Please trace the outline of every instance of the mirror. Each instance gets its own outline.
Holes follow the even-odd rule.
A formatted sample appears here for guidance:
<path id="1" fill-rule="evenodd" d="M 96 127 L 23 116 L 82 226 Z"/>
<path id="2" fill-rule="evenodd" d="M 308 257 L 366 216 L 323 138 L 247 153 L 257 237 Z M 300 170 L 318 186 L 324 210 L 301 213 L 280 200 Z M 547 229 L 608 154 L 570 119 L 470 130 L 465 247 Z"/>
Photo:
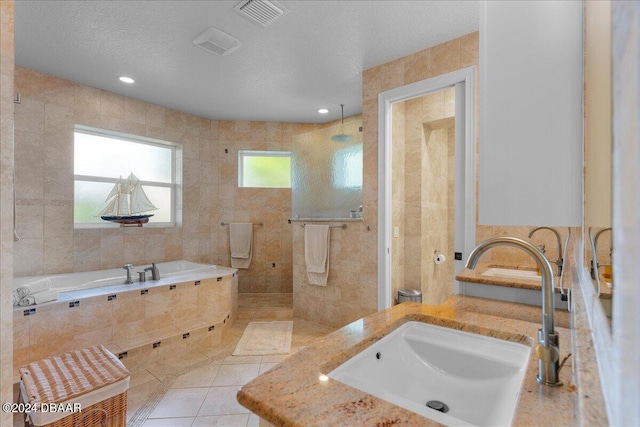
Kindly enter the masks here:
<path id="1" fill-rule="evenodd" d="M 585 145 L 584 149 L 585 163 L 585 204 L 584 208 L 585 218 L 584 236 L 585 248 L 584 260 L 587 268 L 591 273 L 593 281 L 607 317 L 611 319 L 611 297 L 614 286 L 614 276 L 612 270 L 612 256 L 614 252 L 612 245 L 611 220 L 611 154 L 612 136 L 611 115 L 611 1 L 585 2 L 585 64 L 584 68 L 585 90 Z"/>

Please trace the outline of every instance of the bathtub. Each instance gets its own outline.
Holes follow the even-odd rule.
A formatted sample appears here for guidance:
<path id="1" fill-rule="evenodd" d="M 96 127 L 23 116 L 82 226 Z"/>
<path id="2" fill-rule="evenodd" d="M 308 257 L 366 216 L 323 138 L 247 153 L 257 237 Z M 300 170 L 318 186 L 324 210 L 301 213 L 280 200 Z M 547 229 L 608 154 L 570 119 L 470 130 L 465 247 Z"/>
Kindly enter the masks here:
<path id="1" fill-rule="evenodd" d="M 157 362 L 175 363 L 196 353 L 203 354 L 213 351 L 235 319 L 237 311 L 237 270 L 228 267 L 196 263 L 182 260 L 155 264 L 160 272 L 160 280 L 151 280 L 150 275 L 145 282 L 139 282 L 137 273 L 150 265 L 136 265 L 132 271 L 133 284 L 125 284 L 126 271 L 120 268 L 87 272 L 14 278 L 14 288 L 38 280 L 49 279 L 59 292 L 58 300 L 24 307 L 13 306 L 14 346 L 14 380 L 19 378 L 18 368 L 28 363 L 58 354 L 95 345 L 103 345 L 118 357 L 131 370 L 142 369 Z"/>
<path id="2" fill-rule="evenodd" d="M 105 287 L 117 285 L 124 285 L 126 278 L 126 271 L 122 268 L 82 272 L 61 274 L 40 276 L 20 277 L 14 278 L 14 289 L 44 279 L 50 279 L 52 286 L 60 292 L 68 292 L 101 287 Z M 150 281 L 150 273 L 144 285 L 148 287 L 156 283 L 161 285 L 165 278 L 171 278 L 184 277 L 189 280 L 193 275 L 214 273 L 217 269 L 217 265 L 195 263 L 183 260 L 160 263 L 156 264 L 160 273 L 160 281 Z M 134 266 L 131 274 L 134 284 L 139 284 L 137 272 L 142 271 L 151 265 L 149 264 Z"/>

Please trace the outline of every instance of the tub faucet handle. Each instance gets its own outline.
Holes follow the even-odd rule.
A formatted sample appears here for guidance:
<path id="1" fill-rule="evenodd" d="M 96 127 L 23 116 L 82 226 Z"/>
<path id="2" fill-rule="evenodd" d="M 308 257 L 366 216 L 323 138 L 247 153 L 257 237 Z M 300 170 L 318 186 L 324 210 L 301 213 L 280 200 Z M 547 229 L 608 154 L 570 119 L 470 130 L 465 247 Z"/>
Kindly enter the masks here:
<path id="1" fill-rule="evenodd" d="M 127 273 L 125 284 L 132 284 L 133 282 L 131 276 L 131 270 L 133 269 L 133 265 L 131 264 L 125 264 L 123 267 L 123 269 L 125 269 Z"/>

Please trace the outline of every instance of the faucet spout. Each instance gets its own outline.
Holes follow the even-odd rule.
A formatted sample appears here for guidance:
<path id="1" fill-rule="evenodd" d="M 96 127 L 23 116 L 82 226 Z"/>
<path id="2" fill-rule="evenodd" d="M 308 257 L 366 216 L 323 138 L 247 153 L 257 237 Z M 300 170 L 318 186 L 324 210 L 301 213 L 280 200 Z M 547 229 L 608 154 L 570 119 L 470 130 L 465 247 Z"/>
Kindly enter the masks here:
<path id="1" fill-rule="evenodd" d="M 151 271 L 152 275 L 152 280 L 159 280 L 160 278 L 159 270 L 154 262 L 153 264 L 152 262 L 152 266 L 144 269 L 145 272 L 150 271 Z"/>
<path id="2" fill-rule="evenodd" d="M 497 237 L 485 241 L 476 246 L 469 256 L 465 268 L 475 269 L 479 258 L 488 250 L 498 246 L 509 246 L 519 248 L 533 257 L 542 273 L 542 327 L 538 333 L 538 345 L 536 350 L 539 358 L 537 382 L 550 386 L 558 386 L 563 385 L 558 376 L 559 366 L 559 345 L 558 336 L 555 332 L 554 317 L 554 275 L 549 261 L 539 249 L 527 241 L 513 237 Z"/>

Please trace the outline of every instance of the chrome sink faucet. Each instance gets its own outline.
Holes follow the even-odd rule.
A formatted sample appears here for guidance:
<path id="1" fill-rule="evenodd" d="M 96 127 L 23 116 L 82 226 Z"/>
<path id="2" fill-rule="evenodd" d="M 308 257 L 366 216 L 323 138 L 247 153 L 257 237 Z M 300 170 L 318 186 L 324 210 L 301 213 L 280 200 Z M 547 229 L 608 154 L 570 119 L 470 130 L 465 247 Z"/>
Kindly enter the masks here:
<path id="1" fill-rule="evenodd" d="M 598 250 L 598 241 L 600 236 L 603 232 L 612 231 L 611 227 L 604 228 L 600 230 L 595 235 L 592 235 L 592 228 L 590 227 L 588 231 L 592 250 L 592 261 L 593 276 L 596 282 L 597 294 L 600 297 L 601 289 L 601 285 L 599 275 L 599 267 L 601 266 L 599 263 L 597 254 Z"/>
<path id="2" fill-rule="evenodd" d="M 561 366 L 559 362 L 559 338 L 554 325 L 554 275 L 549 261 L 539 249 L 527 241 L 513 237 L 497 237 L 481 242 L 470 254 L 465 267 L 474 270 L 481 255 L 488 250 L 498 246 L 511 246 L 523 250 L 534 258 L 542 274 L 542 328 L 538 330 L 538 343 L 536 350 L 539 359 L 537 381 L 541 384 L 549 386 L 559 386 L 563 384 L 559 379 L 559 370 Z"/>
<path id="3" fill-rule="evenodd" d="M 144 269 L 145 272 L 150 271 L 151 271 L 152 275 L 152 280 L 159 280 L 160 278 L 159 270 L 158 269 L 155 263 L 152 263 L 152 266 Z"/>
<path id="4" fill-rule="evenodd" d="M 557 276 L 561 275 L 563 267 L 563 254 L 561 238 L 559 233 L 556 229 L 549 227 L 537 227 L 530 232 L 528 236 L 530 239 L 538 230 L 550 230 L 556 235 L 558 248 L 558 254 L 557 258 L 554 262 L 557 267 Z"/>
<path id="5" fill-rule="evenodd" d="M 131 276 L 131 270 L 133 269 L 133 265 L 131 264 L 125 264 L 123 267 L 123 269 L 125 269 L 127 273 L 125 284 L 132 284 L 133 282 Z"/>

